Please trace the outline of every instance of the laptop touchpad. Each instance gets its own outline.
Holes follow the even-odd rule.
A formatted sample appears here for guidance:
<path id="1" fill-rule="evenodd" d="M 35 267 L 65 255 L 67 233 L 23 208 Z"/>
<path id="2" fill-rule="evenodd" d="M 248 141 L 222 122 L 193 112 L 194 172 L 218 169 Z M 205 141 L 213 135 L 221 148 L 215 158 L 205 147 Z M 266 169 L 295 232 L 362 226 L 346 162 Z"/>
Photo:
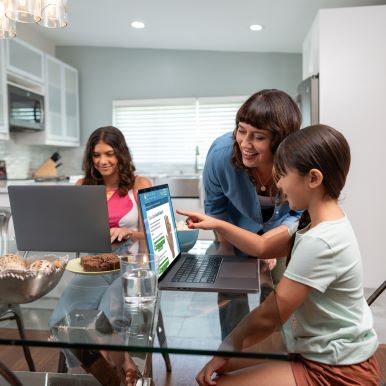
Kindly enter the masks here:
<path id="1" fill-rule="evenodd" d="M 228 277 L 237 278 L 255 278 L 257 275 L 257 268 L 256 263 L 248 263 L 244 262 L 240 263 L 234 262 L 228 262 L 223 264 L 218 277 L 224 277 L 224 278 Z"/>

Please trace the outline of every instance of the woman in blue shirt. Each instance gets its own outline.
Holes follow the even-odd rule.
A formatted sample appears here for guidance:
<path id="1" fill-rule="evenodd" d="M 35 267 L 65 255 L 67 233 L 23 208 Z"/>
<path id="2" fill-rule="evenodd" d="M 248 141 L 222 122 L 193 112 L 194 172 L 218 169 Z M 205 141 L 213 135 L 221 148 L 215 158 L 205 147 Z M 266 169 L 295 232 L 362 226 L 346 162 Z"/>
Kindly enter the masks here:
<path id="1" fill-rule="evenodd" d="M 295 226 L 299 217 L 298 213 L 290 210 L 287 202 L 281 202 L 272 177 L 274 154 L 279 144 L 290 134 L 300 129 L 301 119 L 301 114 L 297 105 L 287 93 L 274 89 L 266 89 L 258 92 L 249 97 L 239 109 L 236 116 L 236 127 L 234 131 L 225 134 L 215 140 L 209 150 L 206 160 L 203 173 L 203 181 L 205 193 L 205 210 L 206 214 L 231 223 L 252 232 L 262 234 L 267 237 L 281 233 L 289 235 L 288 230 Z M 222 323 L 223 338 L 230 332 L 233 327 L 226 322 L 231 320 L 235 323 L 250 311 L 245 295 L 225 294 L 219 294 L 220 316 Z M 279 277 L 284 270 L 284 260 L 275 270 Z M 227 241 L 216 235 L 221 242 Z"/>

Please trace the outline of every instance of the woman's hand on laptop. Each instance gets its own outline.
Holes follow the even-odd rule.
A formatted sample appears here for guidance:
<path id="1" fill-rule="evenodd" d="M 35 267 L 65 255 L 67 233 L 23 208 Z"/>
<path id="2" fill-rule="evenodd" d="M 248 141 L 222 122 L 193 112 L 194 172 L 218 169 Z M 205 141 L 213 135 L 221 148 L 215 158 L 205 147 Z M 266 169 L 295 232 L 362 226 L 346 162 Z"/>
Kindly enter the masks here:
<path id="1" fill-rule="evenodd" d="M 216 228 L 216 223 L 218 220 L 214 218 L 201 213 L 195 212 L 191 212 L 179 210 L 177 210 L 176 213 L 189 217 L 185 220 L 187 224 L 190 229 L 196 229 L 211 230 Z"/>
<path id="2" fill-rule="evenodd" d="M 121 227 L 123 228 L 119 228 L 115 227 L 117 228 L 110 228 L 110 231 L 111 243 L 116 242 L 121 242 L 121 241 L 129 239 L 133 234 L 133 231 L 127 228 Z"/>

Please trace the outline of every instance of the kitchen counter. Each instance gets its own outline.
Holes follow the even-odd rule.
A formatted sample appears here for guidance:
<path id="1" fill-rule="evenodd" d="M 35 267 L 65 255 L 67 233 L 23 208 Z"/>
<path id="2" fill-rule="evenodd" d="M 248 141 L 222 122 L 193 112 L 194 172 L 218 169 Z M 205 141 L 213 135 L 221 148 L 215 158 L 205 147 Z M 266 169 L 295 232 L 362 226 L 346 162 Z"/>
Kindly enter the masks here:
<path id="1" fill-rule="evenodd" d="M 51 181 L 37 182 L 33 179 L 17 179 L 1 180 L 0 183 L 0 193 L 8 194 L 8 186 L 15 185 L 29 185 L 33 184 L 44 185 L 68 185 L 68 184 L 72 185 L 81 177 L 79 176 L 72 176 L 69 180 L 59 181 Z"/>

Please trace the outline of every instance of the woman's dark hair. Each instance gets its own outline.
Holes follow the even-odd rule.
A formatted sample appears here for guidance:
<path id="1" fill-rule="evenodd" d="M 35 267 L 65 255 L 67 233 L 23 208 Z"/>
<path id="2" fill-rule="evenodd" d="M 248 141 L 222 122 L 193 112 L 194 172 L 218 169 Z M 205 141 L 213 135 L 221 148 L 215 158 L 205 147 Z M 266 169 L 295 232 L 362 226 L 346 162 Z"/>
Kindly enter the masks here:
<path id="1" fill-rule="evenodd" d="M 117 158 L 118 162 L 119 183 L 118 190 L 119 195 L 122 196 L 126 195 L 129 190 L 133 188 L 135 179 L 135 167 L 133 163 L 132 158 L 124 137 L 121 131 L 115 127 L 111 126 L 97 128 L 90 136 L 86 145 L 83 162 L 83 169 L 85 173 L 85 176 L 82 183 L 84 185 L 103 185 L 104 183 L 103 179 L 100 173 L 95 169 L 93 161 L 93 153 L 96 145 L 101 141 L 112 147 Z"/>
<path id="2" fill-rule="evenodd" d="M 275 154 L 274 163 L 274 176 L 276 180 L 285 175 L 290 169 L 295 170 L 302 175 L 308 174 L 311 169 L 318 169 L 323 175 L 323 184 L 327 195 L 334 199 L 338 199 L 341 192 L 345 184 L 346 178 L 349 171 L 351 158 L 349 144 L 343 135 L 335 129 L 325 125 L 314 125 L 303 129 L 287 137 L 279 146 Z M 310 216 L 306 209 L 299 220 L 298 230 L 302 229 L 310 223 Z M 287 259 L 287 265 L 291 257 L 291 252 Z M 295 234 L 291 241 L 294 246 Z"/>
<path id="3" fill-rule="evenodd" d="M 344 186 L 349 169 L 351 159 L 349 146 L 347 141 L 341 133 L 331 127 L 324 125 L 314 125 L 303 129 L 287 137 L 279 146 L 275 154 L 274 161 L 274 172 L 277 179 L 286 174 L 289 169 L 295 170 L 302 175 L 306 175 L 312 169 L 318 169 L 323 175 L 323 184 L 328 195 L 334 199 L 338 199 L 341 192 Z"/>
<path id="4" fill-rule="evenodd" d="M 235 140 L 238 128 L 240 122 L 246 123 L 258 129 L 270 131 L 272 135 L 271 148 L 272 153 L 274 154 L 278 146 L 284 138 L 300 129 L 301 119 L 301 113 L 297 105 L 291 97 L 285 92 L 275 89 L 266 89 L 258 92 L 249 97 L 239 109 L 236 116 L 236 127 L 233 134 Z M 234 140 L 233 148 L 232 161 L 235 167 L 242 169 L 247 169 L 242 162 L 242 158 L 238 143 Z"/>

